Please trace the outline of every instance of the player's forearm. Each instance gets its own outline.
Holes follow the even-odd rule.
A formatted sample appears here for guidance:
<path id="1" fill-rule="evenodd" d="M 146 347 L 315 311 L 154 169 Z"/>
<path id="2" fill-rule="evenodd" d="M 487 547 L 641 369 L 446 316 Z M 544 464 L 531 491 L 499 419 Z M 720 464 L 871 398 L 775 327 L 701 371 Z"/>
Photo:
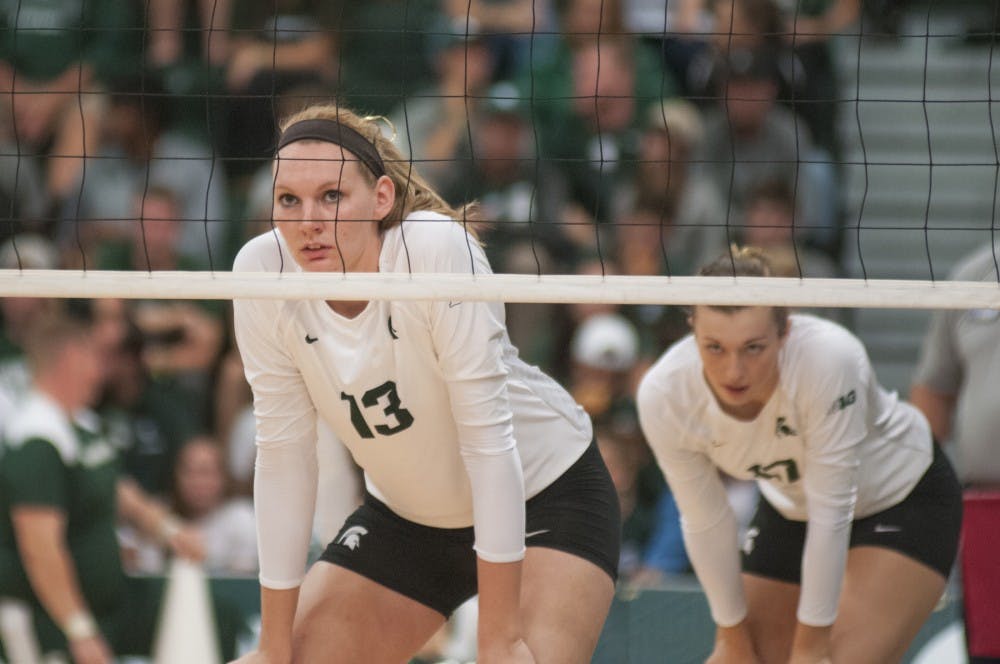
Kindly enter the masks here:
<path id="1" fill-rule="evenodd" d="M 520 603 L 521 571 L 522 565 L 521 561 L 506 563 L 490 563 L 480 558 L 477 565 L 479 596 L 478 644 L 480 653 L 501 652 L 521 638 Z"/>
<path id="2" fill-rule="evenodd" d="M 262 587 L 261 592 L 261 634 L 259 651 L 268 655 L 268 661 L 277 664 L 292 661 L 292 631 L 299 592 L 299 588 L 285 589 L 274 589 Z"/>

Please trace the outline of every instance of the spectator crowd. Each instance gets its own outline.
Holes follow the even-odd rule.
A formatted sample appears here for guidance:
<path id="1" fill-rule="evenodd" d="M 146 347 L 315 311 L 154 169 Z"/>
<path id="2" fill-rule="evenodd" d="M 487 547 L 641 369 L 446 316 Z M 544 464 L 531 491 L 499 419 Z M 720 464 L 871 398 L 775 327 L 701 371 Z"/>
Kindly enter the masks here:
<path id="1" fill-rule="evenodd" d="M 21 0 L 16 11 L 0 11 L 0 206 L 0 267 L 9 269 L 228 270 L 240 245 L 271 229 L 271 165 L 278 119 L 312 102 L 327 99 L 384 118 L 384 130 L 451 205 L 476 200 L 487 224 L 481 236 L 496 273 L 687 275 L 737 242 L 762 247 L 783 276 L 838 277 L 843 223 L 835 45 L 829 37 L 854 24 L 862 10 L 858 0 L 801 1 L 759 0 L 367 0 L 191 0 Z M 197 553 L 212 574 L 257 574 L 251 494 L 254 438 L 252 408 L 225 302 L 101 300 L 83 303 L 37 298 L 2 298 L 0 302 L 0 425 L 15 420 L 55 364 L 37 358 L 70 348 L 95 375 L 92 393 L 73 398 L 96 413 L 95 430 L 112 452 L 138 518 L 115 521 L 122 571 L 157 574 L 172 553 Z M 686 314 L 675 306 L 507 305 L 508 331 L 525 358 L 558 378 L 591 416 L 623 509 L 622 583 L 649 586 L 688 569 L 675 505 L 638 427 L 634 398 L 639 378 L 663 349 L 687 333 Z M 361 480 L 349 457 L 320 430 L 322 478 L 316 539 L 324 545 L 360 497 Z M 961 379 L 927 358 L 920 380 L 926 390 L 955 395 Z M 754 505 L 753 489 L 733 482 L 730 497 L 745 518 Z M 79 320 L 88 326 L 87 344 L 79 344 Z M 47 329 L 47 345 L 31 337 Z"/>
<path id="2" fill-rule="evenodd" d="M 485 1 L 384 0 L 362 3 L 305 0 L 194 2 L 112 0 L 61 3 L 28 0 L 5 15 L 0 51 L 1 119 L 0 190 L 5 208 L 3 267 L 145 270 L 227 270 L 243 241 L 271 229 L 271 159 L 278 119 L 315 100 L 339 101 L 385 119 L 384 129 L 450 203 L 476 200 L 489 227 L 482 235 L 495 272 L 686 275 L 737 241 L 755 241 L 774 253 L 787 274 L 836 275 L 840 225 L 835 112 L 836 85 L 835 71 L 815 72 L 813 52 L 832 48 L 814 25 L 810 40 L 793 37 L 801 11 L 772 0 L 720 0 L 671 4 L 621 0 Z M 253 574 L 252 519 L 247 517 L 253 466 L 253 432 L 249 392 L 233 345 L 228 305 L 219 302 L 103 300 L 92 304 L 105 380 L 93 404 L 129 478 L 202 533 L 210 571 Z M 637 427 L 633 398 L 637 379 L 657 353 L 686 332 L 684 314 L 673 306 L 603 307 L 509 304 L 510 334 L 526 358 L 558 376 L 592 415 L 627 509 L 623 579 L 646 579 L 687 570 L 671 502 Z M 0 400 L 8 418 L 33 387 L 23 348 L 30 329 L 59 306 L 58 301 L 11 297 L 2 301 Z M 340 478 L 316 530 L 327 537 L 357 499 L 359 479 L 339 450 L 320 455 Z M 166 550 L 125 525 L 119 529 L 126 570 L 161 570 Z M 816 23 L 831 33 L 857 16 L 856 2 L 806 3 Z M 239 550 L 222 551 L 214 537 L 240 542 Z"/>

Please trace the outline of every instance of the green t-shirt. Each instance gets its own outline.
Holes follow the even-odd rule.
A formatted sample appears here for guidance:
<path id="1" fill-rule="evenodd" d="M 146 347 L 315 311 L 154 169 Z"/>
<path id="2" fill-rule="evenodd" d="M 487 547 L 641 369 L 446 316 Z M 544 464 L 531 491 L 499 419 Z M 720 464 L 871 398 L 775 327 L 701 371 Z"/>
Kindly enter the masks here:
<path id="1" fill-rule="evenodd" d="M 82 593 L 88 605 L 96 615 L 111 612 L 121 601 L 125 582 L 115 530 L 118 463 L 115 449 L 102 434 L 97 417 L 90 412 L 70 421 L 51 400 L 36 391 L 28 397 L 7 428 L 0 461 L 0 594 L 31 600 L 35 599 L 17 549 L 11 517 L 11 509 L 18 506 L 43 506 L 58 509 L 66 515 L 66 543 L 72 558 Z"/>

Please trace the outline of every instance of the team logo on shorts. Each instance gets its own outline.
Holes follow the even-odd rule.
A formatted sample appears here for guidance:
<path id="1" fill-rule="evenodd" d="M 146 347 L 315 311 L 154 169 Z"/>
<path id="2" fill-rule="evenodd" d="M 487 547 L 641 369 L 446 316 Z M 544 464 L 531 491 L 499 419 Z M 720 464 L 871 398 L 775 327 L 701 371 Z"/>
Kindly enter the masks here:
<path id="1" fill-rule="evenodd" d="M 352 550 L 356 550 L 360 545 L 360 541 L 361 537 L 367 534 L 368 530 L 361 526 L 352 526 L 345 531 L 335 542 Z"/>
<path id="2" fill-rule="evenodd" d="M 742 550 L 745 555 L 751 555 L 755 547 L 756 539 L 760 531 L 758 527 L 752 527 L 747 530 L 742 546 Z"/>

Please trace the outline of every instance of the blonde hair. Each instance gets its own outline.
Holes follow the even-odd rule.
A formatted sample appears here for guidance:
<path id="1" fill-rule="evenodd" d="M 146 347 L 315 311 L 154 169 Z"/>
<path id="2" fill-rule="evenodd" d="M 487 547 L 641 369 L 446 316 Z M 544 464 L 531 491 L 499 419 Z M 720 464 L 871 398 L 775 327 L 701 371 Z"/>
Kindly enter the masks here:
<path id="1" fill-rule="evenodd" d="M 410 214 L 417 211 L 437 212 L 465 225 L 468 231 L 475 237 L 479 210 L 475 203 L 468 203 L 459 208 L 452 207 L 435 191 L 417 171 L 410 160 L 406 159 L 390 139 L 383 135 L 378 123 L 383 121 L 387 126 L 392 127 L 388 120 L 381 116 L 362 116 L 337 104 L 316 104 L 305 108 L 286 117 L 279 123 L 282 133 L 298 122 L 318 119 L 334 121 L 355 130 L 372 143 L 383 160 L 387 176 L 393 181 L 396 191 L 396 197 L 392 209 L 378 224 L 380 234 L 400 224 Z M 359 161 L 359 172 L 369 185 L 374 186 L 377 180 L 376 175 Z"/>
<path id="2" fill-rule="evenodd" d="M 698 271 L 698 276 L 728 276 L 769 277 L 774 276 L 774 271 L 766 252 L 758 247 L 746 246 L 741 247 L 736 244 L 732 244 L 729 251 L 721 255 L 714 260 L 702 266 Z M 787 330 L 788 318 L 788 307 L 778 306 L 772 308 L 774 319 L 778 326 L 779 335 L 783 336 Z M 750 307 L 744 305 L 705 305 L 712 309 L 726 313 L 733 313 Z M 689 312 L 693 317 L 694 311 L 693 306 Z"/>

